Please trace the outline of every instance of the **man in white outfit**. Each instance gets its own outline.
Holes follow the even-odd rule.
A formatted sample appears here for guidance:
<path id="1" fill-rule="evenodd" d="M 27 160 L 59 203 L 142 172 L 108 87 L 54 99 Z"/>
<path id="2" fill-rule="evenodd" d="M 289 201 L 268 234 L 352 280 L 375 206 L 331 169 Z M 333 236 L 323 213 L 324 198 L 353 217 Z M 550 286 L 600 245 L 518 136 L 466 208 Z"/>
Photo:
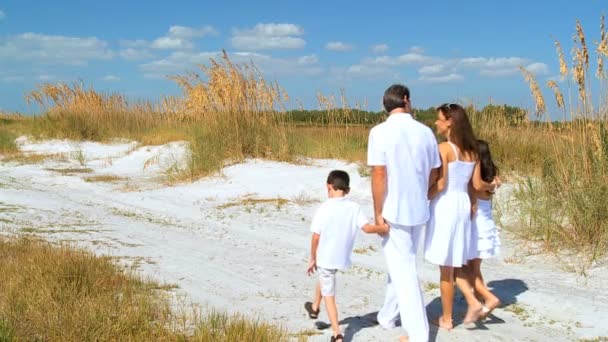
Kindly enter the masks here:
<path id="1" fill-rule="evenodd" d="M 368 164 L 372 170 L 372 191 L 376 224 L 389 223 L 390 232 L 384 236 L 383 249 L 387 263 L 389 276 L 384 304 L 377 317 L 379 324 L 387 329 L 395 327 L 397 319 L 401 318 L 401 324 L 409 337 L 409 342 L 428 341 L 429 329 L 425 306 L 416 269 L 416 254 L 423 225 L 429 220 L 429 210 L 427 196 L 429 186 L 438 175 L 441 162 L 436 139 L 430 128 L 415 120 L 411 114 L 410 92 L 408 88 L 397 83 L 386 90 L 383 99 L 384 108 L 390 114 L 386 121 L 374 127 L 370 132 L 368 144 Z M 401 341 L 407 341 L 408 337 L 402 336 Z"/>

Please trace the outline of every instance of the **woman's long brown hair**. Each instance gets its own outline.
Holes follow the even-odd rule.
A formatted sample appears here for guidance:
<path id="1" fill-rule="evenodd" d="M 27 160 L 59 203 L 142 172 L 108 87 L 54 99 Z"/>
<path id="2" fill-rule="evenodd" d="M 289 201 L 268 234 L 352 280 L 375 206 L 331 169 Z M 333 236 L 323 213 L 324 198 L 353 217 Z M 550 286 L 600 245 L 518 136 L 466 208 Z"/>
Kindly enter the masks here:
<path id="1" fill-rule="evenodd" d="M 447 119 L 451 119 L 452 123 L 450 133 L 449 140 L 453 143 L 464 153 L 469 153 L 477 157 L 478 155 L 478 147 L 477 140 L 467 114 L 464 108 L 457 104 L 451 104 L 447 103 L 438 107 L 437 110 L 441 112 Z"/>

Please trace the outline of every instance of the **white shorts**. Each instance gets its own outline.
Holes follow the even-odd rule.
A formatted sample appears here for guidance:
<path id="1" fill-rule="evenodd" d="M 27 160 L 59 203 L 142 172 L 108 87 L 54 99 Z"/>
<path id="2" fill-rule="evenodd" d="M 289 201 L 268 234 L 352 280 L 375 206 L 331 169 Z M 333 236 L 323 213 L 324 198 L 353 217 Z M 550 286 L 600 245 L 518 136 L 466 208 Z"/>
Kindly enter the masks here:
<path id="1" fill-rule="evenodd" d="M 337 269 L 327 269 L 319 267 L 317 269 L 319 273 L 319 279 L 322 297 L 331 296 L 335 296 L 336 281 L 336 277 Z"/>

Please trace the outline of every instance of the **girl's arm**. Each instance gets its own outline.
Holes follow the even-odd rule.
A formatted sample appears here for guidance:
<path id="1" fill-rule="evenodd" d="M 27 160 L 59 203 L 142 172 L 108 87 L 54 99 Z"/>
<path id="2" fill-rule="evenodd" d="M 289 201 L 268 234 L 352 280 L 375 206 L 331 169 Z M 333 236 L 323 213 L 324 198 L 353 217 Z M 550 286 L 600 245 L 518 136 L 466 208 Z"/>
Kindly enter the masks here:
<path id="1" fill-rule="evenodd" d="M 471 204 L 471 218 L 473 218 L 476 212 L 477 208 L 477 197 L 475 189 L 474 189 L 471 181 L 470 180 L 468 187 L 468 192 Z"/>
<path id="2" fill-rule="evenodd" d="M 480 163 L 481 162 L 477 161 L 472 177 L 471 182 L 474 189 L 475 190 L 481 192 L 492 192 L 495 190 L 496 186 L 495 182 L 491 183 L 485 182 L 481 177 L 481 168 Z"/>

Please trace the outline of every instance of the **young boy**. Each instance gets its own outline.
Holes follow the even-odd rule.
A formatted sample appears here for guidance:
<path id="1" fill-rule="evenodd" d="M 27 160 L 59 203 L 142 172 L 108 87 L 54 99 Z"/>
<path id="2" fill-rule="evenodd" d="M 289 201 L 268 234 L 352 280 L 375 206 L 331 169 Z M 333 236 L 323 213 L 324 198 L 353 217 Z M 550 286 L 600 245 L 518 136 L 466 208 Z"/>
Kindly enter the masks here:
<path id="1" fill-rule="evenodd" d="M 363 213 L 359 205 L 344 197 L 349 193 L 349 176 L 345 171 L 335 170 L 330 172 L 327 181 L 328 200 L 323 203 L 316 212 L 311 225 L 312 236 L 311 247 L 311 256 L 307 271 L 309 275 L 319 270 L 319 281 L 316 287 L 314 301 L 305 303 L 305 308 L 310 318 L 315 319 L 319 316 L 321 297 L 325 298 L 326 307 L 333 331 L 332 341 L 344 341 L 339 327 L 337 309 L 335 300 L 336 272 L 349 267 L 351 263 L 350 257 L 352 252 L 357 231 L 361 229 L 367 233 L 387 234 L 389 229 L 388 225 L 373 225 L 368 223 L 368 219 Z"/>

